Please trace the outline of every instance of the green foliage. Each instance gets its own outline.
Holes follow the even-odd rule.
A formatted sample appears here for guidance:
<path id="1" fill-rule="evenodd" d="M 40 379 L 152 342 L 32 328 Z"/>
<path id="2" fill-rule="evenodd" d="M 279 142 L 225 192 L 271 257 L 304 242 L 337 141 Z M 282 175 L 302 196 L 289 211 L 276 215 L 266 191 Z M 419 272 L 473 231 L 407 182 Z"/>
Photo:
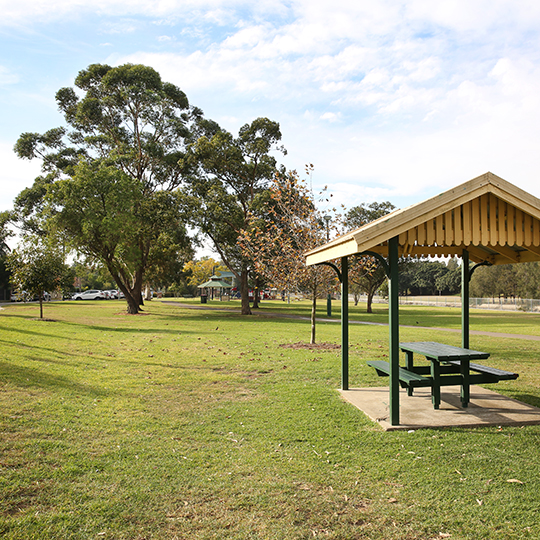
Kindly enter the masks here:
<path id="1" fill-rule="evenodd" d="M 201 120 L 202 111 L 190 108 L 186 95 L 177 87 L 162 81 L 158 73 L 149 66 L 127 64 L 117 67 L 95 64 L 80 72 L 75 80 L 75 88 L 61 88 L 55 97 L 67 126 L 50 130 L 43 134 L 23 133 L 15 145 L 15 152 L 23 159 L 42 158 L 44 175 L 37 179 L 32 187 L 23 191 L 16 200 L 15 210 L 24 230 L 44 235 L 52 232 L 65 234 L 65 240 L 80 253 L 101 261 L 107 268 L 126 297 L 130 314 L 138 312 L 145 275 L 160 282 L 169 280 L 164 275 L 177 272 L 172 268 L 191 256 L 190 242 L 185 229 L 181 198 L 177 190 L 190 170 L 190 162 L 184 159 L 191 139 L 191 128 L 195 120 Z"/>
<path id="2" fill-rule="evenodd" d="M 258 206 L 258 200 L 264 193 L 276 172 L 276 160 L 271 154 L 272 150 L 286 151 L 277 145 L 281 139 L 279 124 L 266 118 L 259 118 L 240 128 L 238 138 L 214 125 L 209 126 L 211 133 L 201 136 L 193 146 L 191 155 L 185 160 L 191 167 L 199 166 L 199 174 L 191 178 L 190 188 L 192 199 L 192 222 L 210 239 L 223 262 L 238 279 L 242 298 L 242 312 L 249 315 L 248 280 L 253 261 L 244 255 L 238 245 L 238 238 L 242 230 L 246 229 L 250 216 Z"/>
<path id="3" fill-rule="evenodd" d="M 63 291 L 70 288 L 72 281 L 72 275 L 65 264 L 63 255 L 57 250 L 39 241 L 35 241 L 24 244 L 11 252 L 7 258 L 7 263 L 11 273 L 11 280 L 14 288 L 25 292 L 31 298 L 35 296 L 40 298 L 40 317 L 43 318 L 43 310 L 42 301 L 44 292 Z"/>
<path id="4" fill-rule="evenodd" d="M 470 290 L 471 296 L 478 297 L 530 298 L 535 299 L 540 298 L 540 265 L 537 261 L 531 263 L 485 266 L 476 269 L 471 280 Z"/>
<path id="5" fill-rule="evenodd" d="M 367 312 L 372 313 L 372 301 L 374 296 L 385 281 L 387 276 L 384 267 L 378 260 L 373 257 L 355 257 L 351 259 L 349 275 L 350 283 L 350 290 L 355 296 L 356 304 L 358 301 L 358 295 L 362 293 L 367 294 Z M 345 217 L 345 224 L 348 230 L 361 227 L 389 213 L 395 209 L 394 205 L 388 201 L 380 203 L 374 202 L 368 204 L 364 203 L 349 210 Z"/>
<path id="6" fill-rule="evenodd" d="M 190 286 L 195 287 L 204 283 L 210 279 L 210 277 L 216 273 L 219 275 L 220 271 L 225 271 L 226 267 L 212 258 L 210 257 L 203 257 L 199 260 L 193 260 L 189 261 L 184 265 L 183 269 L 187 274 L 187 282 Z"/>

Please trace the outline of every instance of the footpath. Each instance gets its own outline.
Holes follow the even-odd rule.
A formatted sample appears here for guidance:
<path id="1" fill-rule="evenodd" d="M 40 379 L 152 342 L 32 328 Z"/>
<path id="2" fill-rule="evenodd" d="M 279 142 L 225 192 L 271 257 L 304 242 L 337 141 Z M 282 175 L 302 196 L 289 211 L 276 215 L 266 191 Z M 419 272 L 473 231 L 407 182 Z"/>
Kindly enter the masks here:
<path id="1" fill-rule="evenodd" d="M 470 330 L 470 335 L 477 335 L 500 338 L 505 338 L 536 341 L 540 341 L 540 336 L 536 336 L 520 334 L 515 334 L 499 332 L 481 331 Z M 239 313 L 239 310 L 231 308 L 217 307 L 205 305 L 198 305 L 186 304 L 181 302 L 164 300 L 163 302 L 174 304 L 187 309 L 206 310 L 229 312 Z M 254 312 L 252 315 L 263 318 L 284 318 L 309 321 L 310 317 L 286 314 L 275 312 Z M 428 327 L 416 325 L 400 325 L 400 328 L 416 328 L 446 332 L 461 333 L 461 329 L 455 329 L 440 327 Z M 349 320 L 349 325 L 389 326 L 387 323 L 381 323 L 365 321 Z M 317 318 L 317 322 L 332 323 L 341 323 L 341 319 Z"/>

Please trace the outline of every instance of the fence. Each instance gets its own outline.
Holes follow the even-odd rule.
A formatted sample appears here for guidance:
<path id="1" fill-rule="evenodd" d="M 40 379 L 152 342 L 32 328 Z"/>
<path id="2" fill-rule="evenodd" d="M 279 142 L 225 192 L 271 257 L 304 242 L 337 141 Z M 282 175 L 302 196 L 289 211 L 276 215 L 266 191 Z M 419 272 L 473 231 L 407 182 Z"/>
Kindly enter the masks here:
<path id="1" fill-rule="evenodd" d="M 502 298 L 469 298 L 469 304 L 470 308 L 510 311 L 540 312 L 540 299 Z M 402 305 L 417 305 L 447 307 L 461 308 L 461 297 L 457 296 L 399 296 L 399 303 Z M 373 299 L 373 303 L 387 303 L 387 299 L 378 296 Z M 364 302 L 368 299 L 365 296 L 361 296 L 359 301 Z"/>

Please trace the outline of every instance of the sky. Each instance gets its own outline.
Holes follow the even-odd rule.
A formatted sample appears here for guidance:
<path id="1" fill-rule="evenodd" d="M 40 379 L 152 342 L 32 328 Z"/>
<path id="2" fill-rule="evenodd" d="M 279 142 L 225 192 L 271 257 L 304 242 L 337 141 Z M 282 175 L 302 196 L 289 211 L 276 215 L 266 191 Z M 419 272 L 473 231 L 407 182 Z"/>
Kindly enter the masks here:
<path id="1" fill-rule="evenodd" d="M 41 132 L 64 124 L 55 102 L 56 90 L 72 85 L 77 73 L 91 64 L 141 63 L 155 68 L 164 80 L 178 85 L 193 104 L 231 133 L 260 116 L 279 122 L 288 156 L 275 155 L 280 163 L 303 174 L 306 163 L 315 166 L 310 181 L 315 191 L 327 185 L 333 204 L 350 208 L 363 202 L 390 201 L 399 209 L 426 199 L 489 171 L 540 198 L 540 2 L 534 0 L 259 0 L 18 0 L 0 1 L 0 210 L 10 209 L 16 195 L 40 173 L 40 163 L 18 160 L 12 149 L 21 132 Z"/>

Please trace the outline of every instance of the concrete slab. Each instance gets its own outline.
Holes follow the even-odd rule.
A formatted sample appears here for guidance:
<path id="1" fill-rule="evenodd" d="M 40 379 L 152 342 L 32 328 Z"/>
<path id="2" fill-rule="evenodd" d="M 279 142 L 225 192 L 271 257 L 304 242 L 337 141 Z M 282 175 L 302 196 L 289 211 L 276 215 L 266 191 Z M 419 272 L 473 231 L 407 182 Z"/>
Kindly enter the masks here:
<path id="1" fill-rule="evenodd" d="M 378 423 L 381 428 L 387 431 L 450 427 L 475 427 L 511 425 L 516 426 L 532 424 L 540 424 L 540 409 L 478 386 L 471 386 L 471 400 L 467 409 L 460 408 L 460 386 L 441 387 L 441 400 L 440 409 L 434 410 L 431 401 L 430 388 L 415 388 L 413 396 L 407 396 L 405 389 L 400 389 L 400 425 L 392 426 L 389 422 L 389 387 L 384 387 L 351 389 L 346 391 L 340 389 L 341 397 L 365 413 L 369 418 Z"/>

